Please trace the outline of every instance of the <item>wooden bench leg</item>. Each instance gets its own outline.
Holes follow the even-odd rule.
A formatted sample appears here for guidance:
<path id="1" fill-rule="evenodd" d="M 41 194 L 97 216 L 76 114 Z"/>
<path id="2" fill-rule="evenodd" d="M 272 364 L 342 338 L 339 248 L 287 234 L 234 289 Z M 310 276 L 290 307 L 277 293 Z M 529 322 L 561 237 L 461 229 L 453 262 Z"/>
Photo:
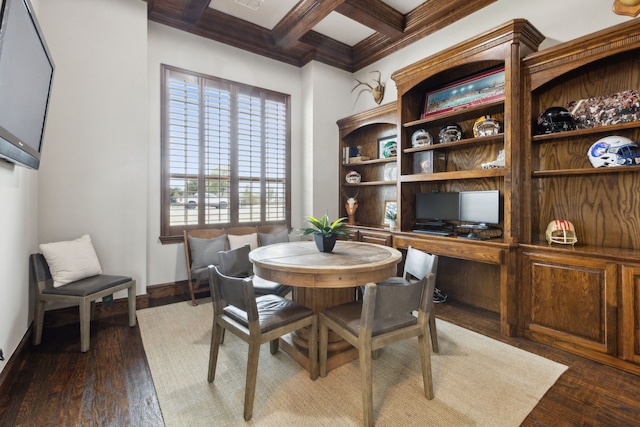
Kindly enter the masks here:
<path id="1" fill-rule="evenodd" d="M 88 298 L 84 298 L 82 302 L 79 304 L 80 318 L 80 324 L 81 346 L 81 352 L 88 352 L 90 345 L 90 331 L 91 309 L 91 302 Z"/>
<path id="2" fill-rule="evenodd" d="M 136 324 L 136 283 L 134 280 L 132 284 L 128 289 L 128 293 L 129 315 L 129 323 L 130 327 L 134 327 Z"/>

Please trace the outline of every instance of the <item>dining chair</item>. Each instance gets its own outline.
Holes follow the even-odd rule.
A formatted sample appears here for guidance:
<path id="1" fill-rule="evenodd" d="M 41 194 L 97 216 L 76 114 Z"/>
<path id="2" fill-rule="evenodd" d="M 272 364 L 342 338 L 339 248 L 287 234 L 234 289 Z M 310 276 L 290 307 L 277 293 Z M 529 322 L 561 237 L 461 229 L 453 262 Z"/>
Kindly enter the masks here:
<path id="1" fill-rule="evenodd" d="M 406 254 L 403 273 L 403 277 L 394 277 L 387 279 L 379 284 L 389 284 L 396 285 L 405 284 L 419 279 L 429 273 L 434 274 L 434 281 L 437 277 L 438 256 L 434 254 L 430 254 L 419 250 L 409 246 Z M 439 353 L 438 341 L 434 310 L 430 310 L 429 315 L 429 329 L 432 348 L 435 353 Z"/>
<path id="2" fill-rule="evenodd" d="M 226 233 L 221 229 L 203 229 L 183 230 L 183 237 L 187 277 L 192 306 L 197 306 L 196 293 L 207 291 L 209 286 L 207 269 L 210 264 L 218 264 L 217 254 L 220 251 L 228 249 L 228 239 Z"/>
<path id="3" fill-rule="evenodd" d="M 416 337 L 418 340 L 425 397 L 430 400 L 434 397 L 431 367 L 431 357 L 427 331 L 430 312 L 433 306 L 432 296 L 435 285 L 435 274 L 428 273 L 419 280 L 406 283 L 367 283 L 363 300 L 343 304 L 325 309 L 318 315 L 319 331 L 320 377 L 325 377 L 327 373 L 328 329 L 332 330 L 358 349 L 364 419 L 364 426 L 374 426 L 372 380 L 372 352 L 400 341 Z M 411 314 L 417 310 L 417 317 Z"/>
<path id="4" fill-rule="evenodd" d="M 218 256 L 219 268 L 221 273 L 228 276 L 244 278 L 245 277 L 251 277 L 255 292 L 257 296 L 271 294 L 284 296 L 291 292 L 292 287 L 264 279 L 254 275 L 253 270 L 253 265 L 248 257 L 252 247 L 248 244 L 239 248 L 218 252 Z"/>
<path id="5" fill-rule="evenodd" d="M 252 416 L 257 377 L 260 347 L 263 343 L 270 342 L 271 355 L 279 350 L 279 338 L 284 335 L 303 328 L 309 328 L 310 377 L 313 381 L 318 377 L 317 332 L 317 315 L 310 309 L 300 304 L 277 295 L 265 295 L 256 297 L 251 277 L 241 278 L 226 276 L 215 266 L 209 266 L 209 280 L 212 285 L 213 321 L 208 374 L 208 382 L 214 382 L 222 332 L 227 330 L 237 336 L 248 344 L 248 352 L 244 404 L 244 420 L 249 421 Z"/>

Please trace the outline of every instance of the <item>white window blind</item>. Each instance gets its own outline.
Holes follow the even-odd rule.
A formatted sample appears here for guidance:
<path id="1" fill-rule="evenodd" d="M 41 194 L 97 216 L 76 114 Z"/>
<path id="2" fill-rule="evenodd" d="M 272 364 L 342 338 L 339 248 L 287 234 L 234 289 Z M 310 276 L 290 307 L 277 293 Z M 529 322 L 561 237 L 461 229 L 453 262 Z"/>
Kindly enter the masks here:
<path id="1" fill-rule="evenodd" d="M 289 155 L 290 151 L 289 96 L 165 66 L 163 70 L 163 215 L 162 234 L 167 236 L 181 234 L 183 229 L 289 222 Z"/>

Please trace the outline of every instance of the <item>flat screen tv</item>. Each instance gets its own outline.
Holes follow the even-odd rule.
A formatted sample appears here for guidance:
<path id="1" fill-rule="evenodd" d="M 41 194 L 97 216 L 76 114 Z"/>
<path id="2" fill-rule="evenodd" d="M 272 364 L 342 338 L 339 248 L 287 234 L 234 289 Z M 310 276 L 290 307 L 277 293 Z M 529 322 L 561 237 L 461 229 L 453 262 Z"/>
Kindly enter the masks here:
<path id="1" fill-rule="evenodd" d="M 54 64 L 31 5 L 28 0 L 1 0 L 2 4 L 0 11 L 0 157 L 8 161 L 34 169 L 39 169 L 46 118 L 54 73 Z"/>
<path id="2" fill-rule="evenodd" d="M 488 191 L 463 191 L 459 193 L 459 221 L 473 224 L 477 228 L 485 228 L 489 225 L 494 225 L 499 224 L 500 214 L 499 190 L 492 190 Z"/>
<path id="3" fill-rule="evenodd" d="M 458 220 L 459 210 L 459 192 L 425 192 L 416 194 L 416 201 L 415 208 L 417 225 L 425 224 L 436 225 L 444 225 L 444 221 L 453 221 Z"/>

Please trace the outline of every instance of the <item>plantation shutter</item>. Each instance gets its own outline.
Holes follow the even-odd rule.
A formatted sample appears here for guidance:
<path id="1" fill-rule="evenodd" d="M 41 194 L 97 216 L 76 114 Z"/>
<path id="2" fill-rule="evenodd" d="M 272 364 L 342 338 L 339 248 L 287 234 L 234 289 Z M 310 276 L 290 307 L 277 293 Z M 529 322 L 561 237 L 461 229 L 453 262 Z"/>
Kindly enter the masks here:
<path id="1" fill-rule="evenodd" d="M 163 117 L 163 207 L 163 235 L 182 234 L 182 229 L 270 223 L 289 223 L 288 212 L 290 212 L 289 179 L 290 126 L 289 95 L 282 94 L 206 76 L 198 75 L 164 66 Z"/>

